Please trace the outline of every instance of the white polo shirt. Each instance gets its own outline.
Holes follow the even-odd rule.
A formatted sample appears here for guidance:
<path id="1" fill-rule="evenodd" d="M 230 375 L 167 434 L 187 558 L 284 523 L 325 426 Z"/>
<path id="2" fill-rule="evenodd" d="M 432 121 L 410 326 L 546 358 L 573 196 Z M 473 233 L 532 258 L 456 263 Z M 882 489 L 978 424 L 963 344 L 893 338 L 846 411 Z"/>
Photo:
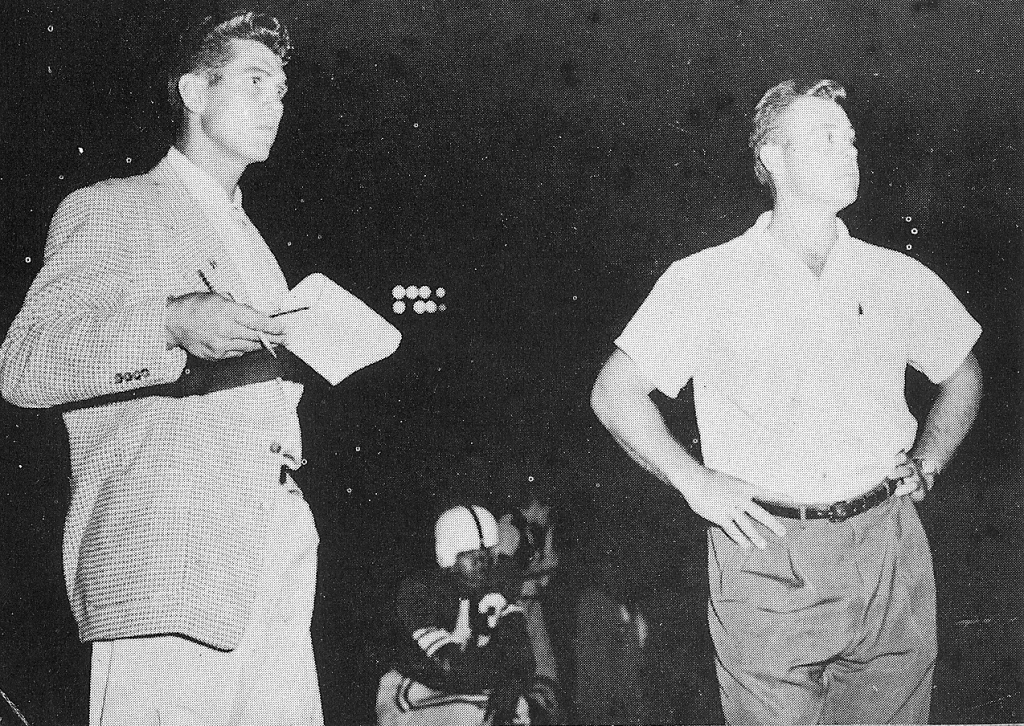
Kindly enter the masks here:
<path id="1" fill-rule="evenodd" d="M 838 218 L 839 237 L 819 278 L 815 276 L 800 257 L 765 233 L 772 214 L 767 212 L 742 236 L 671 264 L 615 343 L 640 367 L 653 385 L 672 398 L 693 378 L 696 413 L 705 465 L 766 488 L 783 501 L 826 503 L 856 496 L 878 484 L 892 469 L 899 451 L 908 451 L 916 439 L 917 424 L 905 401 L 905 374 L 908 363 L 939 384 L 962 364 L 982 329 L 938 276 L 908 256 L 854 239 Z"/>

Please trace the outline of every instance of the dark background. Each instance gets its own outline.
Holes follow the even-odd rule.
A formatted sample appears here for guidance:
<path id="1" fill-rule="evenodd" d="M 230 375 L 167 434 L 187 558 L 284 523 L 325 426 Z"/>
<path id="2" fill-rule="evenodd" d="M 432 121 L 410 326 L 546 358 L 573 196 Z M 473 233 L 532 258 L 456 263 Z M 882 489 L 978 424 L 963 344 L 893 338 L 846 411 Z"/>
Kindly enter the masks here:
<path id="1" fill-rule="evenodd" d="M 276 253 L 291 283 L 320 270 L 393 320 L 405 337 L 398 354 L 336 387 L 312 387 L 301 406 L 309 463 L 300 479 L 321 531 L 321 577 L 314 631 L 328 725 L 371 721 L 375 685 L 386 661 L 389 596 L 408 568 L 429 561 L 429 515 L 440 491 L 527 476 L 546 479 L 558 489 L 564 571 L 550 610 L 569 685 L 573 597 L 589 581 L 647 608 L 666 634 L 702 625 L 703 530 L 679 497 L 647 477 L 618 451 L 588 410 L 589 388 L 616 335 L 668 262 L 742 232 L 769 203 L 755 181 L 746 144 L 750 110 L 764 90 L 789 76 L 832 77 L 846 84 L 861 151 L 862 198 L 842 215 L 856 236 L 911 254 L 940 273 L 986 330 L 976 350 L 986 375 L 986 395 L 978 423 L 938 490 L 920 508 L 935 549 L 941 643 L 932 717 L 941 722 L 1024 721 L 1021 690 L 1020 259 L 1022 196 L 1022 12 L 1012 0 L 697 0 L 650 3 L 619 0 L 297 0 L 268 6 L 290 24 L 297 49 L 290 66 L 286 115 L 270 160 L 244 177 L 245 207 Z M 58 201 L 74 189 L 106 177 L 142 173 L 162 157 L 169 141 L 161 62 L 186 16 L 216 3 L 41 0 L 7 8 L 0 102 L 1 331 L 7 328 L 40 264 L 46 228 Z M 79 643 L 63 589 L 59 545 L 68 493 L 66 435 L 57 414 L 2 407 L 0 411 L 0 686 L 35 723 L 84 723 L 89 651 Z M 447 287 L 445 313 L 394 316 L 389 292 L 396 283 Z M 697 446 L 690 397 L 660 402 L 682 439 Z M 915 411 L 927 406 L 930 389 L 914 374 L 907 387 Z M 678 668 L 700 680 L 708 655 L 698 648 Z M 705 721 L 711 711 L 678 712 Z"/>

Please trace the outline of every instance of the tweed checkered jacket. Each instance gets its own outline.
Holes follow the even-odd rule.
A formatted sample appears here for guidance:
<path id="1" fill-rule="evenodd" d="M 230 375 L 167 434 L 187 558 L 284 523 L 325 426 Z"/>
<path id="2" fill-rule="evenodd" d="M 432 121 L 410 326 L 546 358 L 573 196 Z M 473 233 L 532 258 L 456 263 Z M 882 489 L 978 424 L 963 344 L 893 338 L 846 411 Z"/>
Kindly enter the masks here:
<path id="1" fill-rule="evenodd" d="M 72 492 L 65 528 L 64 559 L 66 585 L 83 642 L 168 633 L 184 635 L 219 649 L 230 650 L 238 643 L 254 596 L 256 577 L 262 562 L 267 519 L 264 502 L 279 481 L 280 461 L 268 454 L 282 433 L 285 401 L 272 381 L 189 398 L 149 397 L 64 412 L 71 450 Z M 197 209 L 166 158 L 146 175 L 103 182 L 73 193 L 61 203 L 50 225 L 43 266 L 0 350 L 0 385 L 5 400 L 22 407 L 51 407 L 178 379 L 186 363 L 185 351 L 166 347 L 165 319 L 167 298 L 206 289 L 196 271 L 212 265 L 234 291 L 244 288 L 202 211 Z"/>

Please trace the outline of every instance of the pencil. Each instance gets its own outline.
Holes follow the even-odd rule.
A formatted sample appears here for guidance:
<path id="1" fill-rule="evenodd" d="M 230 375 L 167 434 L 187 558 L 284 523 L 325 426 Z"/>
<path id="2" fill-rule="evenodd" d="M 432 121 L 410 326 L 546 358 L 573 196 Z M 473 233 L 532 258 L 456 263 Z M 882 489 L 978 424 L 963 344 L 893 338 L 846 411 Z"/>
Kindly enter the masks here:
<path id="1" fill-rule="evenodd" d="M 229 301 L 234 302 L 234 298 L 229 291 L 224 294 L 219 293 L 214 287 L 208 278 L 200 268 L 197 274 L 210 293 L 223 297 Z M 263 332 L 256 331 L 261 345 L 275 358 L 279 357 L 274 350 Z"/>
<path id="2" fill-rule="evenodd" d="M 276 312 L 269 315 L 269 317 L 274 318 L 311 309 L 311 306 L 305 306 L 297 308 Z"/>

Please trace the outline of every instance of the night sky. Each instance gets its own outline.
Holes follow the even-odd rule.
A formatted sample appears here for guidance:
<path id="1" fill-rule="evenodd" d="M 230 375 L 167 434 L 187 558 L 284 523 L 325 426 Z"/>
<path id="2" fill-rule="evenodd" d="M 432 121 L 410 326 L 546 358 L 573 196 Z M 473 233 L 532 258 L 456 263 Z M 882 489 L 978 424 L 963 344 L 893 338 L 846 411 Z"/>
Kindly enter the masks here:
<path id="1" fill-rule="evenodd" d="M 788 77 L 831 77 L 847 85 L 862 165 L 861 199 L 842 215 L 856 236 L 912 255 L 941 274 L 986 329 L 976 351 L 986 374 L 987 392 L 980 419 L 950 477 L 952 492 L 932 506 L 931 527 L 972 496 L 976 471 L 995 485 L 1011 518 L 996 539 L 997 571 L 1019 573 L 1021 227 L 1024 172 L 1024 14 L 1014 0 L 703 0 L 656 2 L 541 0 L 298 0 L 264 5 L 290 24 L 295 45 L 284 121 L 270 160 L 242 177 L 245 205 L 293 284 L 312 271 L 322 271 L 389 318 L 406 336 L 397 355 L 332 388 L 309 389 L 301 409 L 309 461 L 302 483 L 321 530 L 323 572 L 316 629 L 329 723 L 365 718 L 367 687 L 350 671 L 380 663 L 372 632 L 397 577 L 423 554 L 423 528 L 438 491 L 531 474 L 557 483 L 568 520 L 564 545 L 585 551 L 606 530 L 629 531 L 654 510 L 631 505 L 638 490 L 652 495 L 668 521 L 693 529 L 684 506 L 634 469 L 595 422 L 587 404 L 590 386 L 620 329 L 668 262 L 742 232 L 770 202 L 755 180 L 746 140 L 752 106 L 768 87 Z M 104 178 L 144 172 L 164 155 L 170 136 L 161 63 L 187 16 L 217 4 L 165 0 L 39 1 L 5 12 L 8 30 L 0 82 L 0 235 L 5 245 L 0 331 L 5 330 L 39 268 L 46 229 L 57 203 L 72 190 Z M 22 704 L 43 723 L 80 711 L 83 663 L 60 578 L 60 535 L 67 494 L 66 440 L 60 419 L 52 412 L 24 412 L 3 404 L 0 414 L 4 580 L 0 616 L 15 624 L 2 639 L 0 689 L 26 683 Z M 447 311 L 421 315 L 391 312 L 394 285 L 445 286 Z M 1003 705 L 966 715 L 963 721 L 1024 719 L 1017 694 L 987 694 Z M 686 398 L 660 402 L 685 441 L 697 444 Z M 927 403 L 928 388 L 913 375 L 908 388 L 916 411 Z M 978 586 L 958 580 L 944 586 L 938 553 L 939 593 Z M 951 606 L 969 613 L 982 605 L 964 596 Z M 947 568 L 959 577 L 973 570 L 958 559 Z M 1019 653 L 1006 670 L 1022 673 Z"/>

